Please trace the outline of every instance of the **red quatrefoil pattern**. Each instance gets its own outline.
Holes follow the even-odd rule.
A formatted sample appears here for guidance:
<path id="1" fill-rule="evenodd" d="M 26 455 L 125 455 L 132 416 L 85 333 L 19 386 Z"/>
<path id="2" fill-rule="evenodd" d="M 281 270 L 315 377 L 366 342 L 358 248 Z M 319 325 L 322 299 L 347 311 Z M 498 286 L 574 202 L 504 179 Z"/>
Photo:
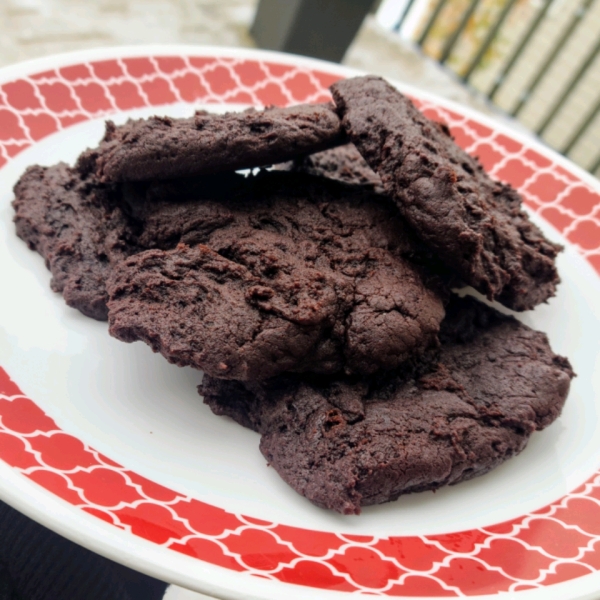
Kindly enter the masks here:
<path id="1" fill-rule="evenodd" d="M 0 458 L 26 477 L 76 507 L 116 527 L 177 552 L 251 576 L 317 588 L 382 596 L 448 597 L 498 594 L 538 588 L 578 578 L 600 570 L 600 471 L 579 488 L 546 507 L 513 520 L 479 529 L 448 534 L 388 538 L 337 534 L 287 526 L 232 513 L 170 490 L 142 477 L 102 455 L 61 429 L 0 369 Z M 73 65 L 27 76 L 0 85 L 0 168 L 38 140 L 81 121 L 106 116 L 124 110 L 183 102 L 194 103 L 280 105 L 329 100 L 327 89 L 341 75 L 277 62 L 209 56 L 155 56 L 106 60 Z M 478 157 L 489 172 L 519 189 L 529 207 L 560 231 L 600 273 L 600 195 L 572 172 L 525 145 L 485 125 L 429 101 L 416 101 L 429 117 L 447 122 L 459 144 Z"/>

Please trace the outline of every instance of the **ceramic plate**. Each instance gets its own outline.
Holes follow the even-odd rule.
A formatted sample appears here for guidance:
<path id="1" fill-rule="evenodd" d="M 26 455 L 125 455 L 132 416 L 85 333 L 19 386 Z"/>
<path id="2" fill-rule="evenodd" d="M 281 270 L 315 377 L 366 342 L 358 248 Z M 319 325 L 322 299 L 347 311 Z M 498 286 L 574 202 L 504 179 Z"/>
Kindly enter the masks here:
<path id="1" fill-rule="evenodd" d="M 43 260 L 14 235 L 10 189 L 27 165 L 72 161 L 85 147 L 98 143 L 106 116 L 120 122 L 131 116 L 155 114 L 188 115 L 198 106 L 218 110 L 232 107 L 324 101 L 329 98 L 327 87 L 337 79 L 356 73 L 333 64 L 260 51 L 163 46 L 100 50 L 47 58 L 0 70 L 0 497 L 21 511 L 80 544 L 151 575 L 199 591 L 226 598 L 347 598 L 351 595 L 434 598 L 465 596 L 492 598 L 511 591 L 520 599 L 592 598 L 600 587 L 600 436 L 596 434 L 600 401 L 600 187 L 598 181 L 548 150 L 471 111 L 401 85 L 430 117 L 448 122 L 459 144 L 480 158 L 487 170 L 521 190 L 527 205 L 548 236 L 566 244 L 558 263 L 563 282 L 555 299 L 520 318 L 528 324 L 547 332 L 555 351 L 570 358 L 578 374 L 560 420 L 534 437 L 525 452 L 484 477 L 434 493 L 415 494 L 347 518 L 314 507 L 284 484 L 258 451 L 258 435 L 210 412 L 196 392 L 200 372 L 174 367 L 143 344 L 124 345 L 108 336 L 106 324 L 86 319 L 51 291 Z"/>

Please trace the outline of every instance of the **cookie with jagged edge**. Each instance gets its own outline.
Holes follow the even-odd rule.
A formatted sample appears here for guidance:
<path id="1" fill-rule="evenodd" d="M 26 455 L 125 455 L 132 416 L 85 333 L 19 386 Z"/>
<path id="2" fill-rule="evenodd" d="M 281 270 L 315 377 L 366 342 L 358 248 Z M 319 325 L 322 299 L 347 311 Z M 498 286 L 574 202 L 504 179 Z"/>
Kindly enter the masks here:
<path id="1" fill-rule="evenodd" d="M 372 75 L 335 82 L 331 89 L 345 131 L 370 166 L 380 176 L 386 193 L 394 199 L 402 214 L 420 238 L 469 284 L 487 297 L 517 311 L 530 309 L 554 295 L 559 278 L 554 260 L 561 247 L 547 240 L 522 209 L 522 198 L 511 186 L 491 179 L 479 163 L 455 143 L 447 127 L 425 117 L 409 99 L 381 78 Z"/>
<path id="2" fill-rule="evenodd" d="M 108 279 L 110 333 L 125 342 L 142 340 L 175 364 L 192 366 L 218 377 L 243 380 L 262 380 L 287 371 L 333 373 L 342 371 L 367 373 L 393 367 L 437 344 L 437 333 L 444 314 L 443 297 L 446 292 L 442 280 L 420 265 L 413 241 L 391 201 L 360 186 L 351 186 L 301 173 L 265 172 L 250 179 L 242 194 L 214 202 L 197 202 L 191 194 L 188 203 L 160 201 L 154 188 L 154 201 L 136 204 L 143 214 L 133 211 L 144 225 L 139 240 L 144 245 L 151 239 L 180 239 L 183 243 L 174 249 L 145 251 L 123 261 Z M 196 223 L 195 211 L 203 211 Z M 187 223 L 192 229 L 181 233 Z M 171 220 L 164 216 L 170 210 Z"/>
<path id="3" fill-rule="evenodd" d="M 108 316 L 106 282 L 109 272 L 124 258 L 148 248 L 172 248 L 182 241 L 187 241 L 221 225 L 223 219 L 229 218 L 218 202 L 219 198 L 240 192 L 246 181 L 242 175 L 230 174 L 153 185 L 129 184 L 124 186 L 100 184 L 92 174 L 85 175 L 63 163 L 48 167 L 30 166 L 15 185 L 13 207 L 17 235 L 42 256 L 52 274 L 51 289 L 62 294 L 68 305 L 97 320 L 106 320 Z M 193 190 L 195 201 L 190 203 L 186 198 Z"/>
<path id="4" fill-rule="evenodd" d="M 206 376 L 198 391 L 215 414 L 228 416 L 261 434 L 260 450 L 270 464 L 291 487 L 316 505 L 345 514 L 359 514 L 362 507 L 395 500 L 402 494 L 436 489 L 482 475 L 522 451 L 532 433 L 548 426 L 560 415 L 574 373 L 567 359 L 553 354 L 545 334 L 533 330 L 513 318 L 506 316 L 471 298 L 454 298 L 450 303 L 440 331 L 441 348 L 385 374 L 368 377 L 285 375 L 263 383 L 228 381 Z"/>
<path id="5" fill-rule="evenodd" d="M 245 111 L 217 114 L 200 111 L 190 118 L 152 117 L 145 119 L 131 120 L 118 127 L 108 120 L 104 137 L 98 147 L 84 152 L 78 160 L 78 167 L 84 175 L 93 171 L 101 182 L 141 181 L 187 177 L 263 166 L 319 151 L 344 143 L 345 137 L 338 117 L 330 103 L 297 105 L 285 108 L 271 107 L 261 110 L 249 109 Z"/>
<path id="6" fill-rule="evenodd" d="M 109 187 L 97 184 L 93 177 L 83 177 L 63 162 L 50 167 L 34 166 L 28 168 L 15 185 L 14 218 L 17 234 L 34 250 L 41 254 L 52 274 L 51 289 L 62 294 L 67 304 L 79 310 L 87 316 L 100 320 L 107 318 L 105 281 L 113 265 L 138 250 L 134 226 L 119 206 L 119 194 Z"/>

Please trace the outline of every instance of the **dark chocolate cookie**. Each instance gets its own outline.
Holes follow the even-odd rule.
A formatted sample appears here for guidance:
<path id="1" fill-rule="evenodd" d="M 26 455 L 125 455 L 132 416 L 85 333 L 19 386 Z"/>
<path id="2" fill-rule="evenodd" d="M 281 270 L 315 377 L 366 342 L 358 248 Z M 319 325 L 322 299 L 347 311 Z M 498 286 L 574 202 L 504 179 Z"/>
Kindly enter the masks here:
<path id="1" fill-rule="evenodd" d="M 573 372 L 567 360 L 551 352 L 546 336 L 469 298 L 452 300 L 441 328 L 441 350 L 435 360 L 415 362 L 411 367 L 370 378 L 283 376 L 262 384 L 220 380 L 206 376 L 199 390 L 214 413 L 225 415 L 262 434 L 260 448 L 269 463 L 291 487 L 317 505 L 346 514 L 358 514 L 361 507 L 394 500 L 402 494 L 433 489 L 457 483 L 484 474 L 522 450 L 533 432 L 544 428 L 557 418 L 566 400 Z"/>
<path id="2" fill-rule="evenodd" d="M 108 280 L 110 334 L 126 342 L 142 340 L 176 364 L 193 366 L 217 377 L 245 380 L 264 379 L 286 371 L 331 373 L 340 371 L 369 373 L 381 368 L 392 368 L 435 343 L 444 308 L 434 285 L 410 259 L 415 249 L 392 202 L 368 190 L 302 174 L 271 172 L 252 178 L 242 194 L 215 203 L 188 201 L 209 216 L 197 219 L 204 225 L 182 234 L 176 219 L 192 220 L 188 211 L 179 212 L 182 200 L 172 206 L 173 219 L 164 219 L 164 208 L 156 208 L 162 216 L 155 222 L 151 210 L 162 202 L 144 203 L 149 213 L 141 216 L 143 231 L 139 243 L 146 244 L 144 236 L 151 232 L 152 239 L 173 237 L 168 228 L 173 224 L 183 244 L 171 251 L 156 250 L 140 253 L 122 262 Z"/>
<path id="3" fill-rule="evenodd" d="M 42 255 L 52 275 L 51 286 L 53 290 L 62 293 L 67 304 L 96 319 L 102 320 L 107 318 L 105 281 L 112 265 L 138 250 L 129 219 L 118 207 L 118 196 L 112 189 L 97 184 L 90 178 L 84 178 L 63 163 L 50 167 L 35 166 L 28 168 L 15 186 L 14 217 L 17 233 L 30 247 Z"/>
<path id="4" fill-rule="evenodd" d="M 287 108 L 268 108 L 262 111 L 251 109 L 240 113 L 210 114 L 201 111 L 191 118 L 183 119 L 160 117 L 130 121 L 118 128 L 109 120 L 104 138 L 98 148 L 86 151 L 77 164 L 83 173 L 94 170 L 100 181 L 137 181 L 163 179 L 230 171 L 267 165 L 326 149 L 343 143 L 344 137 L 337 115 L 330 104 L 300 105 Z"/>
<path id="5" fill-rule="evenodd" d="M 465 282 L 487 296 L 515 310 L 529 309 L 553 296 L 559 279 L 554 260 L 561 247 L 548 241 L 521 208 L 521 197 L 513 188 L 489 178 L 479 163 L 455 144 L 447 127 L 429 120 L 403 95 L 381 78 L 370 76 L 344 80 L 334 84 L 331 89 L 346 132 L 368 163 L 380 175 L 386 192 L 395 199 L 403 215 L 423 240 L 440 254 L 450 267 L 456 269 Z"/>
<path id="6" fill-rule="evenodd" d="M 142 250 L 153 248 L 173 248 L 179 243 L 205 238 L 207 232 L 219 227 L 230 218 L 230 213 L 219 204 L 218 199 L 240 192 L 247 180 L 243 176 L 235 174 L 148 185 L 132 184 L 121 186 L 99 184 L 93 175 L 84 176 L 67 165 L 61 163 L 51 167 L 34 166 L 27 169 L 15 186 L 14 217 L 17 233 L 31 248 L 41 254 L 53 276 L 51 283 L 52 289 L 62 293 L 68 305 L 95 319 L 104 320 L 108 318 L 106 280 L 112 267 L 126 257 Z"/>

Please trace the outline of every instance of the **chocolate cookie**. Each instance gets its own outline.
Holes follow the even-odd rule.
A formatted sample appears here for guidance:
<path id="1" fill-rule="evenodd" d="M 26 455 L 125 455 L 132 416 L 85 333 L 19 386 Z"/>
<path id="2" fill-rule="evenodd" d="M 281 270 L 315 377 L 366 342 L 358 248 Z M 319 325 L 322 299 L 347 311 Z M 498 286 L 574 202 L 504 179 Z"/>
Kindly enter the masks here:
<path id="1" fill-rule="evenodd" d="M 180 238 L 187 242 L 170 251 L 155 250 L 138 254 L 122 262 L 108 280 L 110 334 L 126 342 L 142 340 L 175 364 L 195 366 L 216 377 L 245 380 L 265 379 L 286 371 L 330 373 L 341 371 L 369 373 L 381 368 L 392 368 L 437 342 L 437 334 L 444 312 L 443 303 L 431 282 L 411 260 L 414 248 L 393 204 L 386 198 L 356 186 L 350 186 L 302 174 L 273 172 L 254 177 L 242 194 L 211 205 L 203 201 L 203 210 L 213 215 L 204 228 L 196 228 Z M 164 228 L 154 227 L 151 214 L 143 216 L 143 236 L 152 229 L 168 239 Z"/>
<path id="2" fill-rule="evenodd" d="M 130 221 L 118 206 L 118 196 L 112 189 L 96 184 L 92 178 L 84 178 L 63 163 L 50 167 L 33 166 L 28 168 L 15 186 L 14 217 L 17 233 L 30 247 L 42 255 L 52 275 L 51 286 L 53 290 L 62 293 L 67 304 L 96 319 L 102 320 L 107 318 L 105 281 L 112 265 L 138 249 Z"/>
<path id="3" fill-rule="evenodd" d="M 442 346 L 435 360 L 424 360 L 386 375 L 366 378 L 283 376 L 262 384 L 220 380 L 206 376 L 199 390 L 214 413 L 228 416 L 261 434 L 260 450 L 268 461 L 291 487 L 315 504 L 346 514 L 358 514 L 361 507 L 391 501 L 406 493 L 435 489 L 480 476 L 521 451 L 534 431 L 543 429 L 558 417 L 567 396 L 573 372 L 567 360 L 552 353 L 545 335 L 470 298 L 452 300 L 440 332 Z"/>
<path id="4" fill-rule="evenodd" d="M 192 242 L 229 219 L 231 214 L 219 204 L 218 199 L 240 192 L 246 181 L 244 176 L 233 174 L 149 185 L 131 184 L 120 186 L 99 184 L 93 175 L 84 176 L 67 165 L 61 163 L 51 167 L 34 166 L 27 169 L 15 186 L 14 217 L 17 233 L 31 248 L 41 254 L 53 276 L 51 286 L 53 290 L 62 293 L 67 304 L 98 320 L 106 320 L 108 316 L 106 282 L 109 273 L 115 264 L 138 251 L 153 248 L 173 248 L 180 242 Z M 188 200 L 192 192 L 194 201 Z"/>
<path id="5" fill-rule="evenodd" d="M 421 238 L 461 275 L 465 282 L 487 296 L 515 310 L 529 309 L 553 296 L 559 279 L 554 260 L 561 247 L 548 241 L 521 208 L 521 197 L 513 188 L 489 178 L 479 163 L 455 144 L 447 127 L 429 120 L 403 95 L 381 78 L 369 76 L 336 82 L 331 88 L 345 131 L 371 167 L 380 175 L 386 192 L 395 199 L 402 213 Z"/>
<path id="6" fill-rule="evenodd" d="M 275 166 L 276 169 L 304 172 L 312 175 L 321 176 L 347 183 L 365 186 L 383 194 L 383 189 L 381 179 L 369 166 L 353 144 L 347 144 L 303 157 Z"/>
<path id="7" fill-rule="evenodd" d="M 272 107 L 259 112 L 253 109 L 238 113 L 214 114 L 199 111 L 193 118 L 181 119 L 158 117 L 130 121 L 119 127 L 107 121 L 106 133 L 99 147 L 85 152 L 79 160 L 78 167 L 84 173 L 94 170 L 100 181 L 137 181 L 176 178 L 256 167 L 283 161 L 338 145 L 345 140 L 337 114 L 329 103 L 278 108 Z"/>

